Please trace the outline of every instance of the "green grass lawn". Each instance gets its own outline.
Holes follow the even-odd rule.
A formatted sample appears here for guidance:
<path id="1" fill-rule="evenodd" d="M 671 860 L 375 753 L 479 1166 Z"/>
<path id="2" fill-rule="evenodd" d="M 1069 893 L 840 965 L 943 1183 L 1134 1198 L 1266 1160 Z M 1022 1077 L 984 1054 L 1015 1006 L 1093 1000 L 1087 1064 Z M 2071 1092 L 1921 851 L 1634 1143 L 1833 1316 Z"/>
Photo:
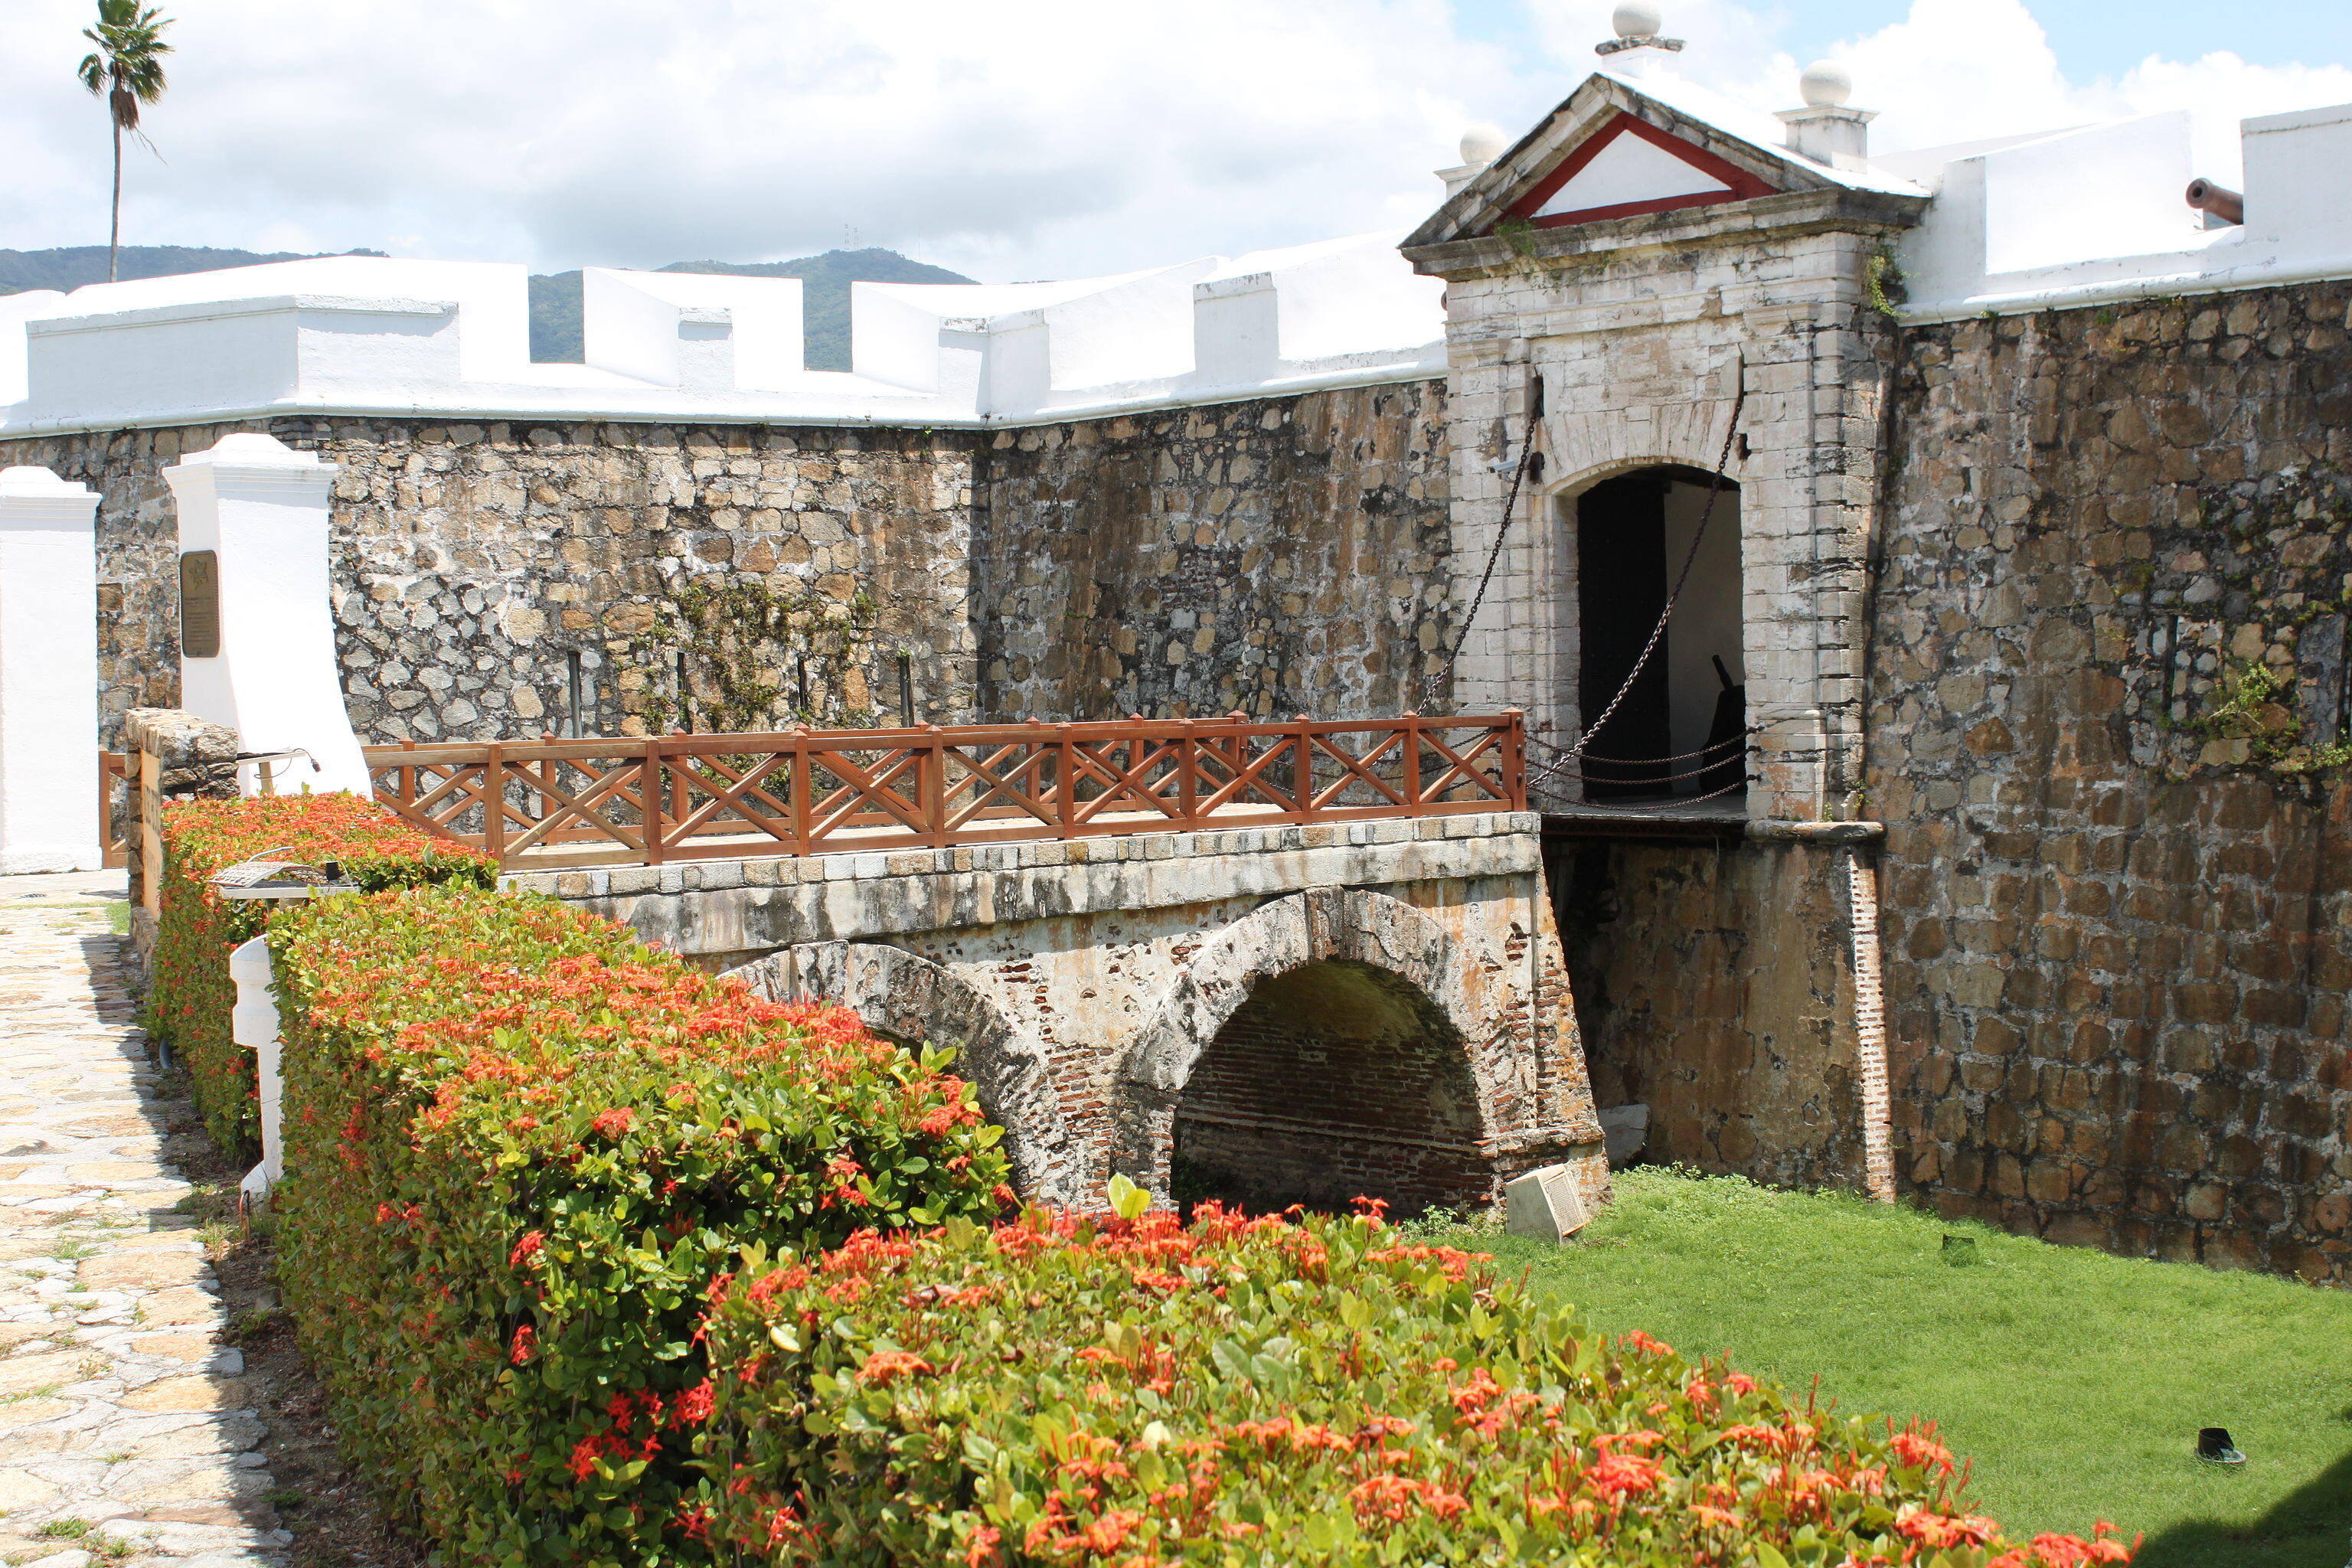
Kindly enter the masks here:
<path id="1" fill-rule="evenodd" d="M 1617 1173 L 1615 1205 L 1570 1245 L 1553 1248 L 1481 1230 L 1466 1239 L 1610 1332 L 1643 1328 L 1688 1355 L 1727 1352 L 1733 1365 L 1801 1389 L 1811 1382 L 1843 1411 L 1934 1418 L 1955 1454 L 1973 1461 L 1972 1502 L 2019 1536 L 2053 1529 L 2087 1535 L 2097 1518 L 2147 1536 L 2144 1568 L 2346 1568 L 2352 1543 L 2352 1295 L 2263 1277 L 2107 1257 L 1834 1194 L 1806 1194 L 1640 1169 Z M 2250 1462 L 2226 1470 L 2192 1457 L 2198 1427 L 2227 1426 Z M 1948 1264 L 1941 1242 L 1948 1234 L 1975 1237 L 1975 1266 Z"/>

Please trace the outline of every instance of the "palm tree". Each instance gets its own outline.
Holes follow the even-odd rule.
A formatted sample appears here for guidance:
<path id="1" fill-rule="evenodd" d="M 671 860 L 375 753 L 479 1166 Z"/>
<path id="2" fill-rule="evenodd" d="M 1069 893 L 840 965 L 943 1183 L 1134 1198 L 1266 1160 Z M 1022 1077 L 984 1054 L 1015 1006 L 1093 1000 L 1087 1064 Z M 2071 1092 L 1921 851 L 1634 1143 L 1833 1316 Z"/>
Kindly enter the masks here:
<path id="1" fill-rule="evenodd" d="M 99 47 L 78 67 L 78 77 L 91 94 L 107 98 L 113 135 L 112 216 L 110 243 L 110 282 L 118 279 L 122 166 L 122 141 L 125 131 L 139 134 L 141 105 L 157 103 L 167 85 L 161 57 L 171 52 L 171 46 L 161 41 L 161 33 L 171 22 L 153 8 L 142 9 L 138 0 L 99 0 L 99 22 L 82 35 Z"/>

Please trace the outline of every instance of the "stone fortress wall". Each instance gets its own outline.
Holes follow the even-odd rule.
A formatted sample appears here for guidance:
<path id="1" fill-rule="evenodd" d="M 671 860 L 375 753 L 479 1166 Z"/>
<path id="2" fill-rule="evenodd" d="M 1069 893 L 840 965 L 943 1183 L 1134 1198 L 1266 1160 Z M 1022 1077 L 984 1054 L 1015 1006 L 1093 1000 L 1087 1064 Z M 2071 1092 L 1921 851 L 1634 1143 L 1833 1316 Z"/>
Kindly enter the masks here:
<path id="1" fill-rule="evenodd" d="M 702 730 L 898 721 L 967 722 L 1031 717 L 1393 714 L 1444 689 L 1447 582 L 1442 383 L 1413 382 L 1006 431 L 311 418 L 56 436 L 0 443 L 0 465 L 37 464 L 100 490 L 102 731 L 113 744 L 124 711 L 178 702 L 174 513 L 159 469 L 236 428 L 257 428 L 340 465 L 331 508 L 338 645 L 352 723 L 366 744 L 561 733 L 638 734 L 683 722 Z M 719 637 L 689 614 L 695 591 L 720 595 L 703 620 L 770 623 L 773 636 Z M 775 693 L 758 714 L 728 704 L 729 688 Z M 677 702 L 682 651 L 688 700 Z"/>
<path id="2" fill-rule="evenodd" d="M 2352 787 L 2346 784 L 2346 626 L 2352 587 L 2352 284 L 2328 282 L 1961 321 L 1906 331 L 1897 363 L 1895 449 L 1873 611 L 1869 813 L 1887 822 L 1885 939 L 1898 1129 L 1911 1189 L 1943 1210 L 2122 1251 L 2352 1279 L 2352 1068 L 2344 1006 L 2352 978 Z"/>

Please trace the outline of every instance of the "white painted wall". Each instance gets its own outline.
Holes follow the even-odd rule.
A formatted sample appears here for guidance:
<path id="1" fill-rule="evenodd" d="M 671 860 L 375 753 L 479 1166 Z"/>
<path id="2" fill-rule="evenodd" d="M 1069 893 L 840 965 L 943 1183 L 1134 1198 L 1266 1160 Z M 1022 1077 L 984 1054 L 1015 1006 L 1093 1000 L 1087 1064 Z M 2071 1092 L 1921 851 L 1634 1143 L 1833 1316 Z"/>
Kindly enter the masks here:
<path id="1" fill-rule="evenodd" d="M 373 793 L 364 760 L 344 708 L 331 616 L 328 493 L 337 468 L 311 453 L 296 452 L 265 434 L 236 434 L 163 470 L 177 503 L 180 551 L 217 551 L 220 601 L 220 655 L 182 660 L 182 708 L 238 731 L 241 751 L 258 753 L 301 747 L 317 765 L 281 765 L 276 778 L 278 793 L 349 791 L 364 797 Z M 248 765 L 239 775 L 248 794 L 258 788 L 258 771 Z"/>
<path id="2" fill-rule="evenodd" d="M 340 258 L 87 288 L 0 311 L 0 437 L 77 429 L 338 413 L 399 416 L 686 419 L 955 426 L 1025 422 L 1433 375 L 1444 371 L 1441 286 L 1413 275 L 1390 235 L 1371 235 L 1238 258 L 1208 258 L 1115 277 L 1017 285 L 855 285 L 852 374 L 803 370 L 801 280 L 589 268 L 583 274 L 584 364 L 530 364 L 525 275 L 521 268 Z M 1213 278 L 1268 297 L 1238 315 L 1198 285 Z M 26 352 L 12 353 L 21 321 Z"/>
<path id="3" fill-rule="evenodd" d="M 97 800 L 99 741 L 94 530 L 97 493 L 37 467 L 0 469 L 0 873 L 96 869 L 102 864 L 102 832 Z"/>
<path id="4" fill-rule="evenodd" d="M 2115 300 L 2352 277 L 2352 105 L 2242 121 L 2240 130 L 2246 223 L 2208 229 L 2185 204 L 2185 186 L 2199 175 L 2228 182 L 2238 170 L 2198 164 L 2199 134 L 2190 115 L 2172 113 L 1885 159 L 1937 192 L 1928 215 L 1896 248 L 1908 296 L 1904 319 L 1935 321 L 2074 307 Z"/>

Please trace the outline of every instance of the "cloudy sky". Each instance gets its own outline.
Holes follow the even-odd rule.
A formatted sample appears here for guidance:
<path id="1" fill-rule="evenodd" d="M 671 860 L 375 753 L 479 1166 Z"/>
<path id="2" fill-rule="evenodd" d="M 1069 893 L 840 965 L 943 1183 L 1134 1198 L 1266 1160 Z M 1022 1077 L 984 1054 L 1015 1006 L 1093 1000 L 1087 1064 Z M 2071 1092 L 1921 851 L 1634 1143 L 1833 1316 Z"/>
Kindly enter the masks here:
<path id="1" fill-rule="evenodd" d="M 848 245 L 883 245 L 992 280 L 1086 274 L 1413 223 L 1433 207 L 1458 132 L 1475 120 L 1522 130 L 1591 69 L 1612 0 L 160 0 L 175 16 L 170 92 L 127 164 L 125 241 L 507 260 L 541 268 L 777 258 Z M 1880 149 L 1907 148 L 2183 106 L 2209 111 L 2219 161 L 2236 117 L 2352 100 L 2352 6 L 2340 0 L 2284 0 L 2250 10 L 2183 0 L 1664 0 L 1669 33 L 1688 38 L 1682 73 L 1765 109 L 1793 106 L 1800 67 L 1823 55 L 1849 63 Z M 92 0 L 0 0 L 0 248 L 104 242 L 109 143 L 103 110 L 72 80 Z"/>

